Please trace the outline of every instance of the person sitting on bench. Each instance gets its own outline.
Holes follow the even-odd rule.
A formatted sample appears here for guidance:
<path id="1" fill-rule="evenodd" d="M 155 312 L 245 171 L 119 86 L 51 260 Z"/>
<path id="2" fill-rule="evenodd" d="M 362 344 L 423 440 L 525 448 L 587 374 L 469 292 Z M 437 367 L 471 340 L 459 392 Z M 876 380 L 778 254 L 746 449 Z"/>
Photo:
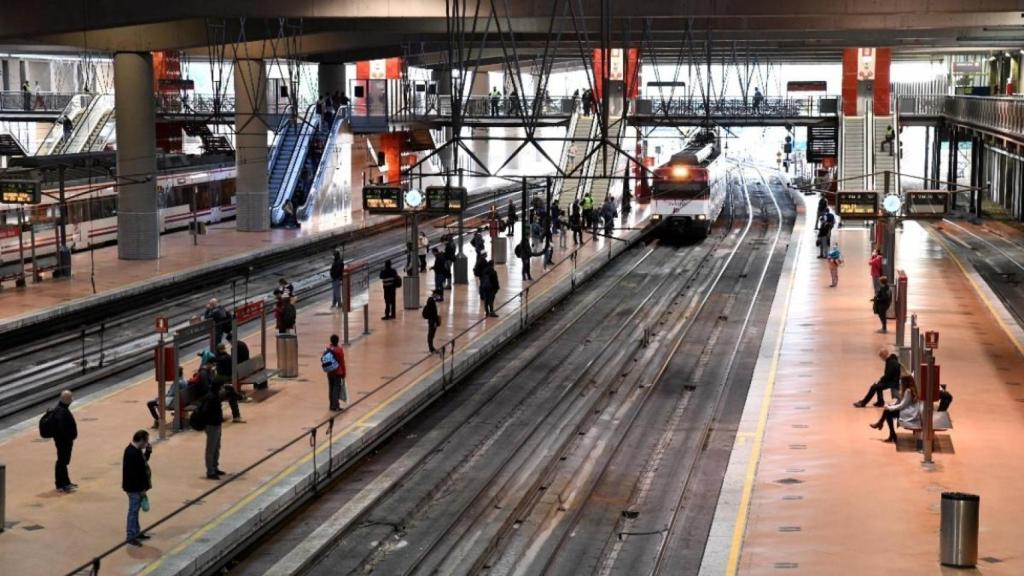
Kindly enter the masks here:
<path id="1" fill-rule="evenodd" d="M 887 389 L 891 389 L 895 392 L 900 384 L 901 367 L 898 356 L 887 348 L 883 347 L 878 352 L 879 358 L 885 362 L 885 368 L 882 377 L 874 384 L 870 386 L 868 391 L 862 400 L 853 403 L 854 406 L 860 408 L 865 407 L 873 395 L 877 395 L 877 400 L 873 405 L 877 407 L 884 407 L 883 392 Z"/>
<path id="2" fill-rule="evenodd" d="M 913 376 L 903 376 L 900 380 L 900 397 L 899 401 L 885 406 L 879 420 L 869 425 L 874 429 L 881 430 L 884 422 L 889 427 L 889 435 L 885 441 L 893 444 L 896 440 L 894 421 L 898 417 L 900 426 L 906 428 L 917 429 L 921 428 L 921 414 L 915 382 Z"/>

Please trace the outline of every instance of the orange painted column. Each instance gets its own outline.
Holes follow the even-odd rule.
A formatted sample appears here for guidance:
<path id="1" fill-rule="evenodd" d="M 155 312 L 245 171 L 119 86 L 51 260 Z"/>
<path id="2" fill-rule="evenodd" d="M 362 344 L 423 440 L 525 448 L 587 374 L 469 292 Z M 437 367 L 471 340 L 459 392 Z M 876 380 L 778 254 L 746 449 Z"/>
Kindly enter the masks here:
<path id="1" fill-rule="evenodd" d="M 891 113 L 891 87 L 890 82 L 891 48 L 877 48 L 875 51 L 875 75 L 873 97 L 873 110 L 875 115 L 884 116 L 889 116 Z"/>
<path id="2" fill-rule="evenodd" d="M 843 54 L 842 87 L 843 115 L 848 116 L 857 116 L 857 104 L 858 82 L 857 70 L 858 64 L 858 48 L 845 48 Z"/>
<path id="3" fill-rule="evenodd" d="M 386 183 L 396 185 L 400 182 L 401 174 L 401 148 L 405 137 L 404 133 L 396 132 L 381 134 L 381 150 L 384 154 L 385 162 L 387 166 Z"/>

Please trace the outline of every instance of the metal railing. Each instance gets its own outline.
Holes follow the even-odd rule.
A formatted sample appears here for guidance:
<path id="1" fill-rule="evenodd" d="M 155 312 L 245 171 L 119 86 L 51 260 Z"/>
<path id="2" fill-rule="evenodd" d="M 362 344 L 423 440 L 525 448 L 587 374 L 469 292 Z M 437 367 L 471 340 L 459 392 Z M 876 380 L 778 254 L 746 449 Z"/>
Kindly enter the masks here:
<path id="1" fill-rule="evenodd" d="M 1015 136 L 1019 139 L 1024 132 L 1024 99 L 1015 97 L 958 96 L 944 95 L 900 97 L 897 101 L 897 108 L 899 115 L 904 117 L 925 116 L 940 116 L 950 121 Z"/>
<path id="2" fill-rule="evenodd" d="M 0 111 L 47 112 L 61 112 L 76 94 L 74 93 L 44 92 L 28 93 L 20 91 L 0 91 Z"/>
<path id="3" fill-rule="evenodd" d="M 348 117 L 348 107 L 342 107 L 337 112 L 331 123 L 326 128 L 329 133 L 305 202 L 296 210 L 300 220 L 307 219 L 316 202 L 317 197 L 322 194 L 330 195 L 330 191 L 335 188 L 334 172 L 340 167 L 351 168 L 350 154 L 347 158 L 337 153 L 337 145 L 341 127 Z M 347 166 L 345 160 L 349 160 Z"/>
<path id="4" fill-rule="evenodd" d="M 836 117 L 839 109 L 839 99 L 835 95 L 822 97 L 784 98 L 766 98 L 756 103 L 753 98 L 726 98 L 713 100 L 706 104 L 701 98 L 684 98 L 658 99 L 642 98 L 634 101 L 632 113 L 639 116 L 698 117 L 709 115 L 715 117 Z"/>
<path id="5" fill-rule="evenodd" d="M 524 115 L 531 117 L 535 115 L 539 117 L 567 117 L 571 114 L 573 99 L 568 97 L 530 98 L 515 98 L 504 96 L 495 100 L 488 96 L 471 96 L 463 101 L 462 115 L 466 118 L 518 118 Z M 399 119 L 434 117 L 449 117 L 452 113 L 452 103 L 450 95 L 431 95 L 424 99 L 416 99 L 398 109 L 394 116 Z"/>

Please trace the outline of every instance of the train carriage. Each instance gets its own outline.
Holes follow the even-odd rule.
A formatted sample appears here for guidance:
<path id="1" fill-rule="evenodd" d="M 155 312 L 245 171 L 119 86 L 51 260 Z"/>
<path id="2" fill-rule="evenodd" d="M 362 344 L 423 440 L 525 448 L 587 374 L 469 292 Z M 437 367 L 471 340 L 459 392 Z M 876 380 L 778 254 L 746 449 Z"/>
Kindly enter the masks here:
<path id="1" fill-rule="evenodd" d="M 652 219 L 664 221 L 663 225 L 673 233 L 706 236 L 723 209 L 728 193 L 728 169 L 719 149 L 716 135 L 711 132 L 702 132 L 690 140 L 683 150 L 673 155 L 668 162 L 655 170 L 653 182 L 651 203 Z"/>

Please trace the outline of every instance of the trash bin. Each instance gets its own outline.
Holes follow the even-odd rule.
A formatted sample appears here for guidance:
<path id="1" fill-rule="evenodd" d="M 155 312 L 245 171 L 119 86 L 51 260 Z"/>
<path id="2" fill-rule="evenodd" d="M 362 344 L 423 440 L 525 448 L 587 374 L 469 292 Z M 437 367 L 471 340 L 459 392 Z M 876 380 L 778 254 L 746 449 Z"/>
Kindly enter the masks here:
<path id="1" fill-rule="evenodd" d="M 507 263 L 508 255 L 508 238 L 504 237 L 498 237 L 494 239 L 492 248 L 493 254 L 493 262 L 498 265 Z"/>
<path id="2" fill-rule="evenodd" d="M 277 334 L 277 350 L 278 376 L 285 378 L 294 378 L 298 376 L 298 355 L 297 336 L 293 334 Z"/>
<path id="3" fill-rule="evenodd" d="M 57 268 L 54 274 L 57 277 L 70 278 L 72 271 L 71 267 L 72 265 L 71 251 L 67 246 L 59 246 L 57 253 Z"/>
<path id="4" fill-rule="evenodd" d="M 955 492 L 943 492 L 941 498 L 940 561 L 942 565 L 957 567 L 973 567 L 977 564 L 978 547 L 979 496 L 971 494 Z"/>

